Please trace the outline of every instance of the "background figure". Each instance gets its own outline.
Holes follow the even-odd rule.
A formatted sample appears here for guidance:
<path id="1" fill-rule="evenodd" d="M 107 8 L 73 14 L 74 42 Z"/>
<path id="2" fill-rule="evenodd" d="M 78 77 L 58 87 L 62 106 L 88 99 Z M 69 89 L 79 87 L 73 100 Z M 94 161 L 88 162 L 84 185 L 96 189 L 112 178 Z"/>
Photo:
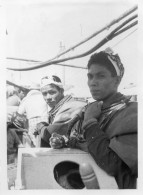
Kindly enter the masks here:
<path id="1" fill-rule="evenodd" d="M 21 101 L 19 97 L 16 92 L 15 88 L 12 86 L 7 86 L 7 106 L 19 106 L 20 105 L 20 101 Z"/>
<path id="2" fill-rule="evenodd" d="M 29 89 L 19 88 L 21 87 L 15 87 L 15 89 L 19 98 L 21 99 L 19 100 L 23 100 L 23 99 L 27 94 L 29 91 Z"/>
<path id="3" fill-rule="evenodd" d="M 22 101 L 18 109 L 18 115 L 15 121 L 15 123 L 18 123 L 19 120 L 20 122 L 20 118 L 25 115 L 28 121 L 28 135 L 30 138 L 32 142 L 31 141 L 31 146 L 36 146 L 36 138 L 34 134 L 36 127 L 37 123 L 43 121 L 47 122 L 47 117 L 48 119 L 47 113 L 48 115 L 48 110 L 46 102 L 45 102 L 41 93 L 39 90 L 39 85 L 36 84 L 32 84 L 34 85 L 30 87 L 30 90 L 26 96 Z"/>
<path id="4" fill-rule="evenodd" d="M 17 154 L 18 147 L 22 144 L 21 141 L 18 136 L 15 130 L 16 129 L 10 128 L 11 123 L 12 125 L 12 121 L 15 116 L 18 109 L 18 107 L 20 104 L 20 98 L 17 96 L 15 88 L 12 86 L 8 85 L 7 88 L 7 119 L 7 157 L 8 163 L 13 162 L 14 162 L 15 158 Z"/>
<path id="5" fill-rule="evenodd" d="M 15 131 L 15 129 L 8 127 L 7 132 L 7 153 L 8 155 L 17 153 L 18 147 L 23 147 L 23 145 L 19 137 Z"/>
<path id="6" fill-rule="evenodd" d="M 17 133 L 16 129 L 13 124 L 13 120 L 15 116 L 15 114 L 18 108 L 16 107 L 18 106 L 8 106 L 7 113 L 7 160 L 8 164 L 11 163 L 13 163 L 17 157 L 18 148 L 21 147 L 23 147 L 22 141 Z"/>

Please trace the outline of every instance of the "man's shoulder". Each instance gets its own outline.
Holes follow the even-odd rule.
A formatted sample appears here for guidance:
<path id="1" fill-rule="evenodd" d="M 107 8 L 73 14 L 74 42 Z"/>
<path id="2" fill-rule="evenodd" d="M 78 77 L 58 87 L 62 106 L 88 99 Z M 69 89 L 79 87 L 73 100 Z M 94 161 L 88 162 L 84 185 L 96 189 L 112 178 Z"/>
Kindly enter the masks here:
<path id="1" fill-rule="evenodd" d="M 138 108 L 138 102 L 133 101 L 129 101 L 131 102 L 128 102 L 126 106 L 122 111 L 123 112 L 128 116 L 132 115 L 133 114 L 137 114 Z"/>
<path id="2" fill-rule="evenodd" d="M 126 107 L 120 110 L 115 114 L 111 120 L 111 121 L 108 127 L 108 132 L 109 132 L 113 135 L 123 134 L 130 133 L 135 133 L 137 132 L 137 128 L 138 116 L 137 107 L 138 103 L 136 102 L 129 102 L 126 106 Z M 114 128 L 114 132 L 113 130 Z"/>
<path id="3" fill-rule="evenodd" d="M 74 98 L 73 98 L 71 99 L 70 100 L 70 101 L 64 103 L 64 104 L 61 108 L 60 110 L 67 109 L 73 109 L 71 108 L 75 109 L 78 108 L 76 109 L 83 107 L 87 105 L 87 102 L 85 101 L 78 100 Z"/>
<path id="4" fill-rule="evenodd" d="M 20 98 L 16 95 L 14 95 L 10 97 L 7 99 L 7 104 L 10 106 L 19 106 L 20 102 Z"/>
<path id="5" fill-rule="evenodd" d="M 136 102 L 128 102 L 125 107 L 117 112 L 116 119 L 117 117 L 119 121 L 120 120 L 124 121 L 129 120 L 132 124 L 132 120 L 130 120 L 134 118 L 135 120 L 137 117 L 138 112 L 137 107 L 138 109 L 138 103 Z"/>
<path id="6" fill-rule="evenodd" d="M 81 110 L 88 104 L 86 102 L 74 100 L 71 100 L 65 103 L 64 104 L 58 111 L 56 114 L 54 121 L 54 122 L 61 121 L 68 121 L 72 119 L 78 114 L 82 111 Z"/>

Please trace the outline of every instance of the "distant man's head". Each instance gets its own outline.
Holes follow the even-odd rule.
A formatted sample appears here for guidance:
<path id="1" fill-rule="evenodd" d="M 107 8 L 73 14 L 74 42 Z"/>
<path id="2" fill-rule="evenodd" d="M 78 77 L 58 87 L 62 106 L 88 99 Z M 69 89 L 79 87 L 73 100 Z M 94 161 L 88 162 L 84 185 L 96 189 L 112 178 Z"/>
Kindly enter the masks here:
<path id="1" fill-rule="evenodd" d="M 88 79 L 88 85 L 93 98 L 96 100 L 103 100 L 103 101 L 111 95 L 117 92 L 118 86 L 119 85 L 124 73 L 124 68 L 122 64 L 118 55 L 117 54 L 115 55 L 112 54 L 111 50 L 108 49 L 108 53 L 107 51 L 102 51 L 98 53 L 93 54 L 90 59 L 87 66 L 88 68 L 88 75 L 87 73 Z"/>
<path id="2" fill-rule="evenodd" d="M 24 90 L 24 88 L 16 87 L 15 87 L 18 97 L 22 100 L 27 94 L 29 91 L 29 90 L 25 88 Z"/>
<path id="3" fill-rule="evenodd" d="M 48 76 L 41 79 L 41 91 L 45 100 L 48 105 L 52 108 L 64 97 L 64 91 L 62 83 L 60 78 L 54 75 L 50 77 Z"/>

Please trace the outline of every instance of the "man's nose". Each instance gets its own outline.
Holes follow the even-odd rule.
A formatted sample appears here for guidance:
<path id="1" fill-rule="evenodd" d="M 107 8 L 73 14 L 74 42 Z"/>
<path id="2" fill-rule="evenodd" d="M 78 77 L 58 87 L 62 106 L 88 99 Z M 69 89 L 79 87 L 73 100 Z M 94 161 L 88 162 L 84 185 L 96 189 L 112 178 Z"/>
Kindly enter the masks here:
<path id="1" fill-rule="evenodd" d="M 46 98 L 47 100 L 51 100 L 52 98 L 53 97 L 49 94 L 47 94 Z"/>
<path id="2" fill-rule="evenodd" d="M 93 78 L 90 83 L 91 86 L 98 86 L 99 83 L 98 80 L 99 79 Z"/>

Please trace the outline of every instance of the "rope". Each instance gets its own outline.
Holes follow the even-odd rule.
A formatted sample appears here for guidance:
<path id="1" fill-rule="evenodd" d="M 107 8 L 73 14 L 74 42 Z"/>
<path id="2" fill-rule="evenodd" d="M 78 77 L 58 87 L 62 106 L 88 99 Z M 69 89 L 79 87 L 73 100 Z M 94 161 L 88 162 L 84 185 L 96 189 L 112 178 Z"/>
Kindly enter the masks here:
<path id="1" fill-rule="evenodd" d="M 116 28 L 110 33 L 109 33 L 107 37 L 106 37 L 102 40 L 94 47 L 88 51 L 79 55 L 73 56 L 71 57 L 58 60 L 56 60 L 49 62 L 44 62 L 39 65 L 26 68 L 8 68 L 6 69 L 17 71 L 27 71 L 36 69 L 40 68 L 54 64 L 58 64 L 57 63 L 66 61 L 75 59 L 79 58 L 84 57 L 94 52 L 110 40 L 114 38 L 116 35 L 117 37 L 117 31 L 119 30 L 128 23 L 137 17 L 137 15 L 135 15 L 133 16 L 124 22 Z M 130 25 L 130 28 L 137 24 L 137 23 L 137 22 L 133 24 L 135 25 Z M 118 32 L 124 32 L 124 30 L 120 31 Z M 129 28 L 129 25 L 128 28 L 126 30 L 130 29 Z"/>
<path id="2" fill-rule="evenodd" d="M 42 63 L 42 61 L 31 60 L 27 59 L 18 58 L 12 57 L 8 57 L 5 59 L 12 60 L 23 61 L 37 63 Z M 74 68 L 87 69 L 86 67 L 77 66 L 73 65 L 63 64 L 56 63 L 58 64 L 54 64 L 56 65 L 68 67 Z"/>
<path id="3" fill-rule="evenodd" d="M 57 55 L 48 61 L 49 62 L 57 58 L 58 58 L 63 55 L 69 52 L 70 51 L 74 50 L 75 48 L 79 46 L 88 41 L 99 34 L 100 33 L 104 31 L 105 30 L 109 30 L 110 27 L 114 25 L 114 24 L 119 22 L 121 20 L 126 17 L 130 14 L 136 10 L 137 10 L 137 8 L 139 7 L 135 6 L 134 7 L 127 11 L 119 17 L 110 22 L 109 24 L 97 31 L 90 36 L 85 39 L 82 41 L 71 47 L 65 51 L 61 53 L 58 55 Z"/>

